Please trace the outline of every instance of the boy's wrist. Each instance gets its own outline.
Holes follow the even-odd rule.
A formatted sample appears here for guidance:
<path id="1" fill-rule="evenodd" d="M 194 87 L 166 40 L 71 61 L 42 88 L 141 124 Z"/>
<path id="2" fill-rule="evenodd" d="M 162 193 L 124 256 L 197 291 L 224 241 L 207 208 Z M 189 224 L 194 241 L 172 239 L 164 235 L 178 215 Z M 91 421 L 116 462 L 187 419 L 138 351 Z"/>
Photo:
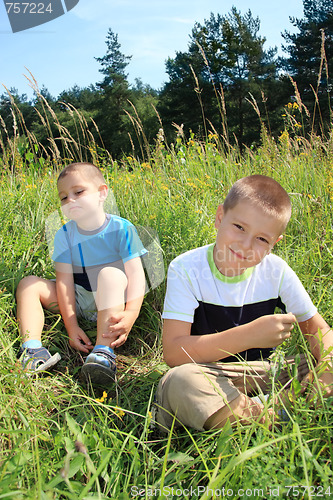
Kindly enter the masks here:
<path id="1" fill-rule="evenodd" d="M 79 325 L 76 319 L 75 317 L 75 320 L 71 320 L 70 322 L 63 322 L 65 323 L 65 327 L 68 334 L 70 337 L 72 332 L 74 333 L 74 332 L 78 327 L 79 329 Z"/>
<path id="2" fill-rule="evenodd" d="M 129 307 L 130 308 L 126 307 L 125 308 L 124 312 L 132 319 L 133 319 L 133 323 L 135 322 L 139 315 L 140 310 L 136 309 L 133 309 Z"/>

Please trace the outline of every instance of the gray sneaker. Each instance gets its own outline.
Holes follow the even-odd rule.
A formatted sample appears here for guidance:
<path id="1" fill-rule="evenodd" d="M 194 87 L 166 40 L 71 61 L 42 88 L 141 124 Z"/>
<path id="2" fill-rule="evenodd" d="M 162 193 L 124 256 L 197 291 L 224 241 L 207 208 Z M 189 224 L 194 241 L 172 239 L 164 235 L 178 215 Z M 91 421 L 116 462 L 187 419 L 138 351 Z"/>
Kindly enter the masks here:
<path id="1" fill-rule="evenodd" d="M 88 355 L 82 368 L 82 373 L 86 378 L 89 381 L 94 385 L 101 386 L 106 386 L 116 381 L 116 355 L 108 350 L 106 349 L 99 348 L 92 352 Z"/>
<path id="2" fill-rule="evenodd" d="M 61 358 L 60 354 L 58 353 L 51 355 L 47 349 L 43 347 L 37 348 L 25 348 L 21 347 L 19 352 L 19 356 L 24 370 L 32 372 L 46 371 L 55 365 Z"/>

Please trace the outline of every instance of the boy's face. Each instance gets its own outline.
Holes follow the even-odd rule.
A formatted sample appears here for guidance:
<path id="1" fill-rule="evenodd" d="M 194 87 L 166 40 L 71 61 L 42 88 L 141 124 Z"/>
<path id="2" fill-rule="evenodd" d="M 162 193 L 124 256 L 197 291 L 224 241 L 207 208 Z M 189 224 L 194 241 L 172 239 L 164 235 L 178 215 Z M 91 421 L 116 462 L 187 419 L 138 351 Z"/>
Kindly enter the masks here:
<path id="1" fill-rule="evenodd" d="M 246 201 L 237 204 L 234 208 L 230 209 L 225 213 L 222 205 L 219 205 L 216 216 L 215 227 L 218 229 L 214 251 L 214 261 L 217 267 L 222 274 L 230 277 L 242 274 L 246 269 L 254 266 L 261 262 L 266 255 L 271 251 L 277 241 L 283 237 L 280 234 L 282 226 L 280 221 L 275 217 L 264 213 L 262 209 L 258 208 Z"/>
<path id="2" fill-rule="evenodd" d="M 104 214 L 103 203 L 107 195 L 107 187 L 105 184 L 99 185 L 95 182 L 78 172 L 74 171 L 69 173 L 58 181 L 58 192 L 62 207 L 63 212 L 66 217 L 84 225 L 85 221 L 87 222 L 96 217 L 96 223 L 100 215 Z"/>

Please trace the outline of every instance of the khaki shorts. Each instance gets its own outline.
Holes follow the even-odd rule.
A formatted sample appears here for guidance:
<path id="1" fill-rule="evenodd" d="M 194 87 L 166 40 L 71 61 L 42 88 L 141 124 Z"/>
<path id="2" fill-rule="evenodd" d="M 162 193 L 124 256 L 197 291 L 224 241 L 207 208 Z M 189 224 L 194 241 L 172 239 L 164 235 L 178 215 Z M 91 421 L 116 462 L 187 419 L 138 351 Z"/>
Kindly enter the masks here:
<path id="1" fill-rule="evenodd" d="M 95 292 L 88 291 L 83 287 L 79 285 L 75 284 L 76 310 L 77 317 L 83 318 L 87 320 L 97 322 L 97 309 L 95 299 Z"/>
<path id="2" fill-rule="evenodd" d="M 96 292 L 88 291 L 80 285 L 74 284 L 75 291 L 76 307 L 76 314 L 79 319 L 80 317 L 89 321 L 96 322 L 97 320 L 97 308 L 95 300 L 95 296 Z M 51 281 L 56 282 L 56 279 L 51 279 Z"/>
<path id="3" fill-rule="evenodd" d="M 209 417 L 242 394 L 253 395 L 260 393 L 269 393 L 272 389 L 272 383 L 276 386 L 276 390 L 289 386 L 294 377 L 301 381 L 309 371 L 308 363 L 303 355 L 298 356 L 297 362 L 295 357 L 278 358 L 274 354 L 271 360 L 234 363 L 213 363 L 201 364 L 189 363 L 172 368 L 162 378 L 158 386 L 156 397 L 157 411 L 156 420 L 162 428 L 169 429 L 175 419 L 175 426 L 183 425 L 200 430 L 204 430 L 204 425 Z"/>

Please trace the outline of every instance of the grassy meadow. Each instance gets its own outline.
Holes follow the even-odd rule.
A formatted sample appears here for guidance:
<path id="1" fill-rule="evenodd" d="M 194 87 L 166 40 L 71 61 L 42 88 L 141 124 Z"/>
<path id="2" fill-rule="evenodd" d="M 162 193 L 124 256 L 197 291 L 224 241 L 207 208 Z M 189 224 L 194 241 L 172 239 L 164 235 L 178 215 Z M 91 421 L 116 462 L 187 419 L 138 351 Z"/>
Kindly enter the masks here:
<path id="1" fill-rule="evenodd" d="M 333 135 L 323 140 L 315 135 L 306 140 L 291 119 L 279 138 L 270 139 L 263 128 L 261 147 L 240 151 L 211 131 L 205 142 L 183 137 L 180 128 L 173 144 L 166 144 L 161 130 L 153 148 L 148 148 L 142 135 L 142 149 L 145 159 L 139 161 L 135 154 L 116 162 L 92 141 L 88 126 L 77 113 L 78 128 L 84 131 L 85 143 L 79 143 L 59 128 L 59 138 L 50 137 L 49 148 L 42 148 L 17 117 L 15 136 L 10 139 L 0 122 L 0 251 L 0 430 L 0 499 L 63 499 L 200 498 L 298 498 L 333 497 L 332 465 L 333 449 L 333 398 L 323 399 L 320 394 L 316 408 L 307 402 L 305 396 L 298 394 L 288 408 L 290 420 L 271 431 L 261 424 L 227 426 L 221 431 L 200 432 L 183 428 L 174 430 L 168 435 L 159 434 L 152 426 L 151 402 L 159 379 L 166 370 L 161 351 L 161 314 L 166 281 L 146 295 L 140 316 L 127 342 L 118 351 L 119 384 L 106 393 L 96 393 L 80 380 L 81 354 L 69 348 L 65 330 L 58 315 L 47 313 L 43 343 L 52 353 L 59 351 L 63 358 L 51 373 L 27 377 L 16 358 L 19 341 L 15 312 L 15 289 L 22 276 L 35 274 L 49 278 L 55 276 L 45 237 L 45 224 L 48 217 L 58 206 L 55 181 L 58 170 L 73 159 L 93 161 L 101 167 L 114 194 L 120 214 L 139 226 L 150 228 L 158 234 L 166 270 L 171 259 L 183 251 L 215 241 L 215 210 L 234 181 L 243 176 L 256 173 L 270 175 L 280 182 L 292 196 L 293 216 L 285 236 L 275 249 L 295 270 L 326 320 L 333 325 L 332 263 Z M 296 331 L 292 340 L 281 347 L 281 352 L 309 351 L 302 338 Z M 82 324 L 92 339 L 95 333 L 92 324 Z M 46 109 L 45 128 L 53 117 Z"/>

